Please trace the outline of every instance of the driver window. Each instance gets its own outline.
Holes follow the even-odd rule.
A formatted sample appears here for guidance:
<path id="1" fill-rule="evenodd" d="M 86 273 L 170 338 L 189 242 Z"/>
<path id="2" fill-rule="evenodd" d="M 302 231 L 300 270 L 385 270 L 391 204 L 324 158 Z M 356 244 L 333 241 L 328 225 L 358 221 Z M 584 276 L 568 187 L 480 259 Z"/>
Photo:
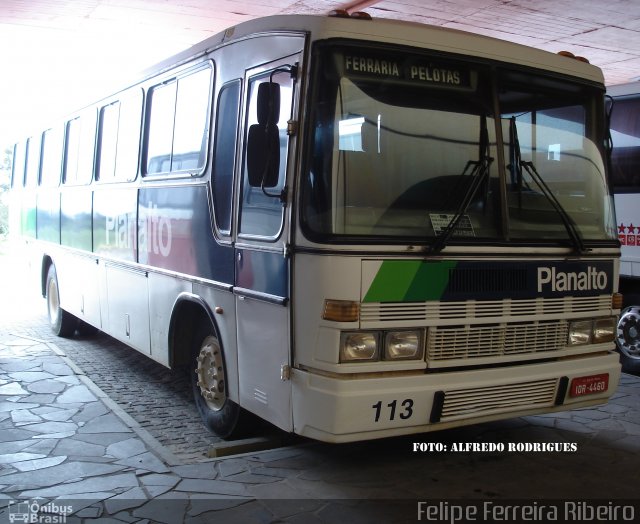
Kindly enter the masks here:
<path id="1" fill-rule="evenodd" d="M 278 181 L 275 186 L 264 190 L 259 186 L 253 187 L 249 184 L 247 168 L 246 145 L 241 192 L 240 235 L 256 236 L 274 239 L 279 235 L 282 226 L 283 212 L 283 206 L 279 197 L 269 195 L 280 195 L 285 183 L 288 141 L 287 130 L 287 122 L 291 117 L 293 90 L 293 80 L 289 72 L 278 72 L 273 75 L 269 72 L 250 79 L 249 86 L 247 120 L 245 129 L 249 130 L 251 126 L 258 123 L 257 111 L 258 87 L 261 83 L 271 81 L 280 84 L 280 110 L 277 123 L 279 134 L 280 159 Z"/>

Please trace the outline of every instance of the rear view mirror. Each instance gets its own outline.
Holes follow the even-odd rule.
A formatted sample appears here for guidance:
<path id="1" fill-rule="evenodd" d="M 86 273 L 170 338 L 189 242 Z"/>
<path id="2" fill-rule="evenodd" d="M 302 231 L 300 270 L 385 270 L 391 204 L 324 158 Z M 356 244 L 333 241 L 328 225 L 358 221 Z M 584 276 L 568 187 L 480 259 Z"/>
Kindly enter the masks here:
<path id="1" fill-rule="evenodd" d="M 258 86 L 257 109 L 258 123 L 250 126 L 247 141 L 247 164 L 248 180 L 251 187 L 271 188 L 276 186 L 279 178 L 280 162 L 280 142 L 278 124 L 280 109 L 280 85 L 274 82 L 264 82 Z"/>

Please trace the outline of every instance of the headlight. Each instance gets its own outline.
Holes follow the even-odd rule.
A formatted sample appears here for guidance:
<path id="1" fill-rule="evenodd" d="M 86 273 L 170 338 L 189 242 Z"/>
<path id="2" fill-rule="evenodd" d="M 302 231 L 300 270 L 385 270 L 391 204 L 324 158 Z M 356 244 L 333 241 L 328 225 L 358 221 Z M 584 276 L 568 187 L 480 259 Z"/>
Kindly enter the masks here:
<path id="1" fill-rule="evenodd" d="M 374 333 L 343 333 L 341 337 L 340 354 L 340 362 L 365 361 L 375 361 L 379 359 L 378 342 L 378 335 Z"/>
<path id="2" fill-rule="evenodd" d="M 573 346 L 593 343 L 593 344 L 610 342 L 614 341 L 616 332 L 616 317 L 610 317 L 593 320 L 584 320 L 571 322 L 569 328 L 568 345 Z"/>
<path id="3" fill-rule="evenodd" d="M 385 337 L 384 360 L 422 359 L 422 341 L 421 332 L 417 331 L 399 331 L 397 332 L 388 332 Z"/>
<path id="4" fill-rule="evenodd" d="M 592 327 L 592 321 L 575 321 L 570 323 L 569 328 L 568 345 L 578 345 L 587 344 L 591 341 Z"/>
<path id="5" fill-rule="evenodd" d="M 593 342 L 596 343 L 610 342 L 614 341 L 616 332 L 616 320 L 614 316 L 610 318 L 600 319 L 595 320 L 593 324 Z"/>

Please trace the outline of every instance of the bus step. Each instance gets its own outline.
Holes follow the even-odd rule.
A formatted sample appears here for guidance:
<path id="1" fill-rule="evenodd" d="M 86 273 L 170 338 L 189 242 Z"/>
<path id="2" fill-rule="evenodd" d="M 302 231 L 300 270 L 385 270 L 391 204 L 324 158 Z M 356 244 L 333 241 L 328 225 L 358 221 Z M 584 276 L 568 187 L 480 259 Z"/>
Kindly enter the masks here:
<path id="1" fill-rule="evenodd" d="M 218 442 L 211 445 L 207 453 L 208 458 L 217 458 L 259 451 L 269 450 L 287 445 L 287 441 L 282 436 L 274 435 L 269 436 L 241 439 L 234 441 Z"/>

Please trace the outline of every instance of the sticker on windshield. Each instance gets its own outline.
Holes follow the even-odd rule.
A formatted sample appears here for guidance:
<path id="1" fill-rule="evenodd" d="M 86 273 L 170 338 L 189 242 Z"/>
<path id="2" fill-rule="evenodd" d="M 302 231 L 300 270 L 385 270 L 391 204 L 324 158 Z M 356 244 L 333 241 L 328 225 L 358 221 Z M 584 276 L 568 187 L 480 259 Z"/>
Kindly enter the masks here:
<path id="1" fill-rule="evenodd" d="M 456 215 L 451 214 L 429 214 L 430 221 L 435 234 L 440 236 L 449 225 Z M 475 237 L 475 233 L 470 219 L 468 215 L 462 215 L 459 219 L 455 228 L 451 235 L 455 237 Z"/>

